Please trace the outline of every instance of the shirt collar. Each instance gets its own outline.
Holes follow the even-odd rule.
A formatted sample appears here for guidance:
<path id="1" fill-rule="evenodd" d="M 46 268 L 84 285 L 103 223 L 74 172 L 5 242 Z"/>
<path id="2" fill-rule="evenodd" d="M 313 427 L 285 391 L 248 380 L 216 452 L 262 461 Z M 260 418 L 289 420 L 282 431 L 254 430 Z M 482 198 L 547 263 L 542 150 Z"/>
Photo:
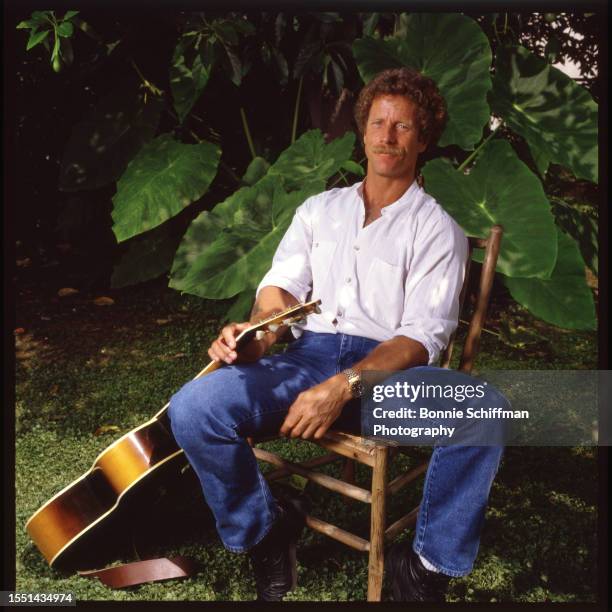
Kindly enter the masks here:
<path id="1" fill-rule="evenodd" d="M 389 216 L 394 216 L 398 211 L 405 210 L 415 201 L 417 194 L 421 189 L 415 178 L 408 189 L 394 202 L 386 206 L 381 209 L 381 214 L 386 217 Z M 355 185 L 357 194 L 363 203 L 363 191 L 365 187 L 365 179 Z"/>

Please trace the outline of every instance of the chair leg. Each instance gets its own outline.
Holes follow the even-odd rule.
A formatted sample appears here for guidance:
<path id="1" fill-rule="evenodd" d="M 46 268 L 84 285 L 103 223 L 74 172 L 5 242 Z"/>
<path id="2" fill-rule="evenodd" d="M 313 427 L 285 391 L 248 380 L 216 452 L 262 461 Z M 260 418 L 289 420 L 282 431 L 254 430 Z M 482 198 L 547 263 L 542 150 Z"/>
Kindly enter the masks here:
<path id="1" fill-rule="evenodd" d="M 346 482 L 351 484 L 355 484 L 355 460 L 346 458 L 344 462 L 342 473 L 342 480 Z"/>
<path id="2" fill-rule="evenodd" d="M 388 448 L 380 447 L 375 450 L 375 458 L 372 477 L 371 521 L 367 601 L 380 601 L 381 597 L 384 567 L 384 538 L 386 514 L 387 478 Z"/>

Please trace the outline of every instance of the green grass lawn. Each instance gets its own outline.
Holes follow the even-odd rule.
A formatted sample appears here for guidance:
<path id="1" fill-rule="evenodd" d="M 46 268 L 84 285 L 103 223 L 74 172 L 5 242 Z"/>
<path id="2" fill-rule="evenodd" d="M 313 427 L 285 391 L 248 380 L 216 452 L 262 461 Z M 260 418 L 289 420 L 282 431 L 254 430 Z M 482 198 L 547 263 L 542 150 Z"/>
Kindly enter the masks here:
<path id="1" fill-rule="evenodd" d="M 172 292 L 158 282 L 112 293 L 114 305 L 96 307 L 93 294 L 78 294 L 58 299 L 55 289 L 25 288 L 18 297 L 17 325 L 25 330 L 17 335 L 16 440 L 17 591 L 73 592 L 78 600 L 249 600 L 256 596 L 247 558 L 224 550 L 204 506 L 199 488 L 184 488 L 181 496 L 163 498 L 149 510 L 136 538 L 116 563 L 163 555 L 187 554 L 198 560 L 200 569 L 194 577 L 114 591 L 96 581 L 51 569 L 25 533 L 24 523 L 43 503 L 90 467 L 97 455 L 121 435 L 152 417 L 181 386 L 209 362 L 206 349 L 220 327 L 219 319 L 228 304 L 201 301 Z M 448 601 L 595 601 L 597 586 L 597 451 L 592 448 L 514 448 L 508 448 L 493 487 L 476 567 L 468 577 L 451 581 Z M 367 556 L 311 531 L 305 531 L 298 548 L 298 589 L 286 598 L 293 600 L 365 600 L 367 581 Z M 513 315 L 538 333 L 540 341 L 513 350 L 492 334 L 484 333 L 478 366 L 500 369 L 596 369 L 596 334 L 563 331 L 537 322 L 514 306 Z M 350 501 L 310 484 L 305 491 L 313 503 L 313 513 L 366 537 L 369 524 L 367 509 L 361 502 Z M 304 459 L 322 451 L 308 443 L 277 441 L 264 445 L 283 452 L 290 459 Z M 418 503 L 421 491 L 417 488 L 400 493 L 391 501 L 391 518 Z M 392 477 L 409 466 L 411 459 L 403 457 L 392 467 Z M 359 466 L 357 479 L 366 485 L 369 472 Z M 500 316 L 493 304 L 489 325 L 495 326 Z M 325 468 L 333 474 L 337 465 Z M 410 530 L 401 537 L 413 537 Z"/>

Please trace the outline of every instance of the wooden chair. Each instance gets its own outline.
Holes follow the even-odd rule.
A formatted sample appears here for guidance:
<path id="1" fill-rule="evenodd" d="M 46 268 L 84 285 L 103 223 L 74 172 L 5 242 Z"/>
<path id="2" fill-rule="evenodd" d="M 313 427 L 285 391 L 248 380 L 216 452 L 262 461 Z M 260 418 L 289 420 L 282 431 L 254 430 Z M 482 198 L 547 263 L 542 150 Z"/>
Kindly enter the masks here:
<path id="1" fill-rule="evenodd" d="M 267 480 L 275 480 L 291 474 L 297 474 L 317 484 L 348 497 L 371 505 L 370 539 L 366 540 L 335 525 L 310 515 L 306 519 L 307 526 L 353 548 L 369 554 L 368 583 L 367 601 L 380 601 L 383 579 L 385 542 L 393 539 L 405 529 L 417 523 L 418 506 L 387 527 L 386 522 L 386 503 L 388 495 L 395 493 L 426 472 L 428 460 L 388 482 L 388 468 L 390 461 L 399 452 L 412 455 L 411 449 L 377 442 L 341 431 L 328 431 L 320 440 L 309 440 L 332 452 L 298 464 L 286 460 L 274 453 L 257 447 L 253 448 L 256 458 L 278 467 L 266 475 Z M 481 331 L 484 324 L 496 266 L 503 230 L 501 226 L 494 224 L 487 239 L 469 237 L 470 256 L 467 261 L 465 279 L 460 298 L 462 312 L 469 279 L 472 249 L 484 249 L 484 257 L 475 302 L 458 368 L 465 373 L 471 373 L 478 350 Z M 372 467 L 372 478 L 370 491 L 354 484 L 355 461 Z M 345 463 L 341 479 L 318 472 L 312 468 L 345 458 Z M 441 367 L 449 367 L 454 341 L 454 333 L 440 360 Z"/>

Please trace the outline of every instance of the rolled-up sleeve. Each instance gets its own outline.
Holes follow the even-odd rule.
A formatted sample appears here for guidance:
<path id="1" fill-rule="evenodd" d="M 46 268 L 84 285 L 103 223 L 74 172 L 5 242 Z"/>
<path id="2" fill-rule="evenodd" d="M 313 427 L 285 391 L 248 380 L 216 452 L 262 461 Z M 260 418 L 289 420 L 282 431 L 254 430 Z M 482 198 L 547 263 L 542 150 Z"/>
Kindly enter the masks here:
<path id="1" fill-rule="evenodd" d="M 312 228 L 310 220 L 309 205 L 312 198 L 308 198 L 296 211 L 290 225 L 278 246 L 274 256 L 270 270 L 266 273 L 257 287 L 256 298 L 264 286 L 274 286 L 282 288 L 291 294 L 301 303 L 305 300 L 312 287 L 312 276 L 310 262 L 310 253 L 312 245 Z"/>
<path id="2" fill-rule="evenodd" d="M 468 241 L 462 229 L 447 214 L 442 214 L 426 229 L 419 233 L 414 245 L 412 257 L 405 284 L 404 305 L 401 325 L 393 334 L 409 337 L 421 343 L 426 349 L 429 355 L 429 365 L 435 364 L 457 326 L 459 314 L 459 299 L 464 279 L 468 250 Z"/>

